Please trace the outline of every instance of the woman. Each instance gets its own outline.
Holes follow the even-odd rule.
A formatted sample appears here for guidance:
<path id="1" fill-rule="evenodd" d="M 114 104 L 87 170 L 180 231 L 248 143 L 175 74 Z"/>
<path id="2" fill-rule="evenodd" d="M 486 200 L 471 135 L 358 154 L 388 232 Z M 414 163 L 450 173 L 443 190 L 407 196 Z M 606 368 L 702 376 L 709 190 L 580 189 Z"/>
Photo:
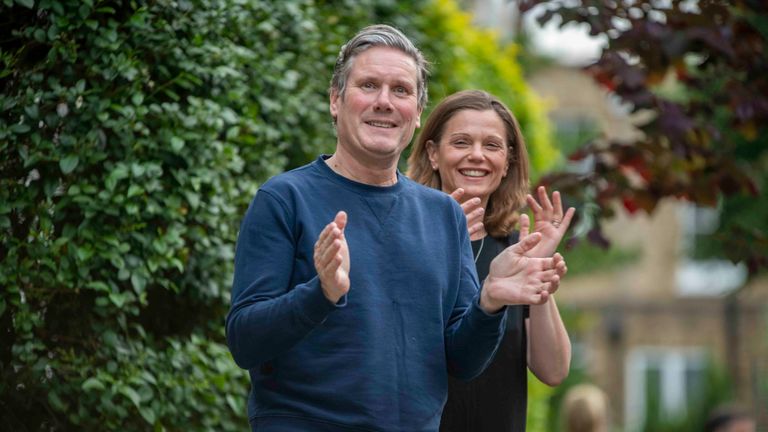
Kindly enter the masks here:
<path id="1" fill-rule="evenodd" d="M 542 240 L 529 254 L 541 257 L 553 255 L 574 214 L 572 207 L 564 215 L 559 192 L 554 192 L 552 202 L 543 187 L 538 189 L 539 202 L 527 194 L 529 173 L 527 150 L 517 121 L 505 105 L 490 94 L 480 91 L 462 91 L 447 97 L 432 112 L 422 129 L 409 159 L 408 176 L 417 181 L 450 194 L 461 202 L 466 214 L 478 275 L 481 281 L 487 276 L 490 263 L 503 249 L 529 233 L 528 215 L 519 216 L 520 236 L 513 229 L 518 220 L 517 210 L 527 201 L 535 217 L 534 229 L 542 234 Z M 441 422 L 441 431 L 524 431 L 527 400 L 526 366 L 547 385 L 557 385 L 567 376 L 570 362 L 570 342 L 551 292 L 541 298 L 539 304 L 523 305 L 530 302 L 521 294 L 519 305 L 508 307 L 507 330 L 494 359 L 483 374 L 468 383 L 452 379 L 449 383 L 449 394 Z"/>

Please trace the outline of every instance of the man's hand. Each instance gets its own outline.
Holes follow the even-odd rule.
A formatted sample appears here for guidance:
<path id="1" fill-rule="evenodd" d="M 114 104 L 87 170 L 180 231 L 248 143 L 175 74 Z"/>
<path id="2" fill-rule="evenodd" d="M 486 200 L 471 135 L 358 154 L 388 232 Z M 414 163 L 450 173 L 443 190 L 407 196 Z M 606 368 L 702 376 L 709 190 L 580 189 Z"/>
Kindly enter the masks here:
<path id="1" fill-rule="evenodd" d="M 546 303 L 550 295 L 556 291 L 559 286 L 561 277 L 568 271 L 563 257 L 559 254 L 544 258 L 537 258 L 526 256 L 541 240 L 541 233 L 533 233 L 524 237 L 520 242 L 507 248 L 491 262 L 489 274 L 483 285 L 480 301 L 480 306 L 486 313 L 495 313 L 506 305 L 519 304 L 528 304 L 537 305 Z"/>
<path id="2" fill-rule="evenodd" d="M 449 195 L 453 198 L 460 204 L 467 220 L 467 228 L 471 238 L 473 234 L 484 231 L 483 221 L 485 210 L 481 205 L 481 198 L 476 197 L 463 201 L 464 189 L 458 188 Z"/>
<path id="3" fill-rule="evenodd" d="M 324 228 L 314 246 L 314 264 L 320 280 L 323 293 L 330 302 L 337 303 L 341 297 L 349 291 L 350 285 L 349 273 L 350 269 L 350 260 L 348 247 L 344 232 L 347 222 L 347 213 L 339 211 L 333 221 Z"/>
<path id="4" fill-rule="evenodd" d="M 542 239 L 529 253 L 530 256 L 539 257 L 547 257 L 552 256 L 556 250 L 570 224 L 576 210 L 572 206 L 564 214 L 560 193 L 557 191 L 553 192 L 551 202 L 543 185 L 537 188 L 538 201 L 532 195 L 528 194 L 526 200 L 533 213 L 534 219 L 534 232 L 541 233 Z M 522 219 L 521 221 L 521 234 L 520 239 L 524 236 L 523 232 Z"/>

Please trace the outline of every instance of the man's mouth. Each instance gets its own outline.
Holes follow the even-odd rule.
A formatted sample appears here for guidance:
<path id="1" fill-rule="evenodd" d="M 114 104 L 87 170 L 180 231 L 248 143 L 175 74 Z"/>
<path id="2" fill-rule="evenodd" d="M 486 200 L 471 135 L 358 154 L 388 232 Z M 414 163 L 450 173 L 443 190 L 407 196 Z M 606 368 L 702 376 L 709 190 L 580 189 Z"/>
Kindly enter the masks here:
<path id="1" fill-rule="evenodd" d="M 385 128 L 393 128 L 397 126 L 393 123 L 384 121 L 366 121 L 365 123 L 372 126 L 376 127 Z"/>

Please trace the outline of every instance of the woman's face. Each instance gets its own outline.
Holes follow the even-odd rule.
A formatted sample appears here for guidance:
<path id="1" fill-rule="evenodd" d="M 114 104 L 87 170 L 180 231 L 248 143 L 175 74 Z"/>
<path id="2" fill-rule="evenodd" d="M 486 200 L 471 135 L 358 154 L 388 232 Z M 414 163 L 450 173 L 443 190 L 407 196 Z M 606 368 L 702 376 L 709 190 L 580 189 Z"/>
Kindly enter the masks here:
<path id="1" fill-rule="evenodd" d="M 500 117 L 492 110 L 479 111 L 467 109 L 455 113 L 445 125 L 440 143 L 428 142 L 427 149 L 432 167 L 439 171 L 442 182 L 442 191 L 450 193 L 460 187 L 465 190 L 465 197 L 480 197 L 485 207 L 489 196 L 497 189 L 508 170 L 508 145 L 505 125 Z"/>

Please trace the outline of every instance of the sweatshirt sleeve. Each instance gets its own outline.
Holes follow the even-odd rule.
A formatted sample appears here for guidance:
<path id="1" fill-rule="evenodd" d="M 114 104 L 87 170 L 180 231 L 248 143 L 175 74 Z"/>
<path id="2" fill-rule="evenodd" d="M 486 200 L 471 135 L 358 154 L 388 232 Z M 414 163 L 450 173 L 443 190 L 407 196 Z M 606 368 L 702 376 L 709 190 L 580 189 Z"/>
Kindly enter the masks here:
<path id="1" fill-rule="evenodd" d="M 295 213 L 278 197 L 262 189 L 257 193 L 242 222 L 236 248 L 234 277 L 230 310 L 226 320 L 227 343 L 235 361 L 241 368 L 250 369 L 290 349 L 326 318 L 331 311 L 346 304 L 346 297 L 342 297 L 338 304 L 332 303 L 323 295 L 317 275 L 308 280 L 294 285 L 292 278 L 297 243 L 294 232 Z"/>
<path id="2" fill-rule="evenodd" d="M 466 227 L 466 221 L 459 207 L 460 247 L 460 275 L 458 295 L 446 329 L 446 354 L 449 374 L 457 378 L 468 380 L 477 376 L 483 371 L 493 358 L 501 340 L 505 329 L 506 307 L 494 314 L 488 314 L 481 309 L 479 304 L 480 294 L 479 284 L 469 239 Z"/>

